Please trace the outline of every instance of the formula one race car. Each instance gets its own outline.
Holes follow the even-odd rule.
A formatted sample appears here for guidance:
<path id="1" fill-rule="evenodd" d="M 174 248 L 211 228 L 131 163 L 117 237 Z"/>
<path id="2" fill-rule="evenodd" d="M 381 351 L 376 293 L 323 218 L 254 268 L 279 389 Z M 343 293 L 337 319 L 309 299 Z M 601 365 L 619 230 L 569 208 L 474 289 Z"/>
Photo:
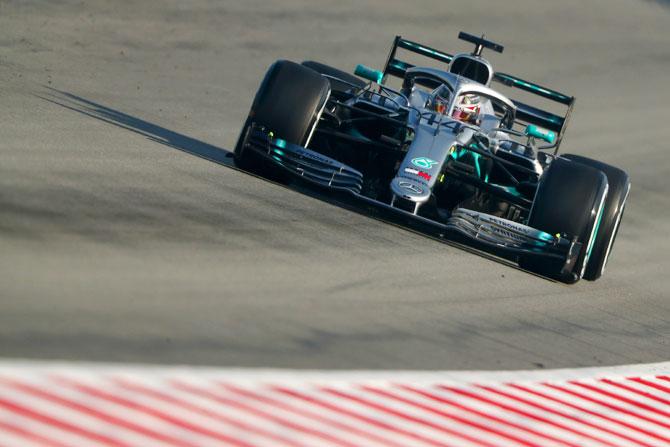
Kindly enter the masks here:
<path id="1" fill-rule="evenodd" d="M 515 260 L 522 268 L 567 283 L 598 279 L 604 271 L 623 213 L 630 186 L 628 175 L 618 168 L 577 155 L 557 155 L 575 98 L 495 70 L 481 55 L 484 48 L 502 53 L 504 47 L 494 42 L 462 32 L 458 37 L 475 45 L 474 52 L 451 55 L 397 36 L 382 72 L 360 65 L 353 75 L 312 60 L 299 64 L 284 60 L 276 61 L 269 69 L 257 93 L 233 154 L 238 166 L 279 181 L 298 177 L 326 189 L 345 192 L 360 200 L 438 229 L 443 236 Z M 490 87 L 493 81 L 542 97 L 568 109 L 560 115 L 508 98 Z M 441 69 L 413 65 L 396 57 L 400 49 L 433 59 Z M 387 84 L 390 75 L 402 81 L 396 90 Z"/>

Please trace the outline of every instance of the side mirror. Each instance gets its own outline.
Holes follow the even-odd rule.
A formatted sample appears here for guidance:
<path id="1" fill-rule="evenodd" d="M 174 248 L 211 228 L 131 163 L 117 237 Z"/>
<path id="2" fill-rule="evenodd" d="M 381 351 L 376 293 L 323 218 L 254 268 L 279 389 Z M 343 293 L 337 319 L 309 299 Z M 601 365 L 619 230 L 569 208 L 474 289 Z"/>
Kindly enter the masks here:
<path id="1" fill-rule="evenodd" d="M 361 64 L 357 64 L 354 74 L 361 77 L 376 83 L 380 84 L 382 81 L 384 76 L 383 72 L 371 68 Z"/>
<path id="2" fill-rule="evenodd" d="M 551 144 L 555 142 L 556 138 L 556 133 L 552 131 L 531 124 L 526 127 L 525 133 L 527 136 L 541 139 Z"/>

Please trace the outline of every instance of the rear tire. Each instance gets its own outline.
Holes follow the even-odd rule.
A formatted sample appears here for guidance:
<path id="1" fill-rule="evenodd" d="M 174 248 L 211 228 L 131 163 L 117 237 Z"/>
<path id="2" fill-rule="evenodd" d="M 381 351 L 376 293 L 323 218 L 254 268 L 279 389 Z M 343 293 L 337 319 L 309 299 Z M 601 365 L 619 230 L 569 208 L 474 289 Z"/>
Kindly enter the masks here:
<path id="1" fill-rule="evenodd" d="M 560 271 L 562 267 L 555 262 L 534 259 L 529 257 L 521 257 L 519 264 L 522 268 L 568 283 L 573 283 L 579 280 L 585 272 L 602 216 L 608 188 L 607 178 L 604 173 L 585 165 L 562 158 L 557 158 L 551 163 L 540 180 L 527 225 L 551 234 L 569 234 L 583 244 L 570 275 L 561 275 Z"/>
<path id="2" fill-rule="evenodd" d="M 603 216 L 583 278 L 587 280 L 594 281 L 601 277 L 608 261 L 621 221 L 630 189 L 630 182 L 628 174 L 619 168 L 591 159 L 577 155 L 567 154 L 562 157 L 599 170 L 607 176 L 609 188 L 603 212 Z"/>
<path id="3" fill-rule="evenodd" d="M 280 59 L 269 68 L 256 94 L 248 116 L 244 124 L 234 150 L 235 161 L 238 166 L 251 171 L 283 181 L 287 180 L 287 173 L 281 171 L 244 147 L 247 134 L 252 123 L 263 126 L 277 136 L 291 143 L 303 146 L 308 144 L 329 95 L 330 88 L 327 80 L 316 72 L 299 64 Z"/>

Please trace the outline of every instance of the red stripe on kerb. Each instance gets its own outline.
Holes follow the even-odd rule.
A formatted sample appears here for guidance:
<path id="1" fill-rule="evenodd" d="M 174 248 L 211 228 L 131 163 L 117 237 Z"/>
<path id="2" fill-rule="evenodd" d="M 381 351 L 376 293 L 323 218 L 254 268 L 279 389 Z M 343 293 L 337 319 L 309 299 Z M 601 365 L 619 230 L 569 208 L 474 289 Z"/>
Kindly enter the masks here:
<path id="1" fill-rule="evenodd" d="M 114 382 L 119 386 L 125 389 L 150 396 L 157 399 L 167 402 L 185 409 L 189 411 L 209 418 L 216 421 L 226 423 L 240 429 L 280 442 L 286 445 L 303 446 L 295 440 L 290 439 L 268 431 L 253 425 L 243 422 L 238 419 L 223 415 L 188 402 L 184 400 L 124 379 L 115 379 Z"/>
<path id="2" fill-rule="evenodd" d="M 613 423 L 621 426 L 627 429 L 632 430 L 657 439 L 670 442 L 670 438 L 664 437 L 648 430 L 646 430 L 637 426 L 614 418 L 578 405 L 560 398 L 522 386 L 513 384 L 509 384 L 509 386 L 560 404 Z M 630 441 L 635 442 L 641 445 L 653 447 L 653 445 L 640 441 L 625 434 L 618 434 L 617 436 Z"/>
<path id="3" fill-rule="evenodd" d="M 651 400 L 670 406 L 670 400 L 664 399 L 660 397 L 654 395 L 648 392 L 643 391 L 621 383 L 608 379 L 601 379 L 601 382 L 623 389 L 632 393 L 640 395 L 645 397 Z M 655 387 L 654 384 L 643 379 L 639 378 L 632 380 L 638 383 L 652 387 L 658 389 L 663 387 Z"/>
<path id="4" fill-rule="evenodd" d="M 0 397 L 0 405 L 8 410 L 24 416 L 75 434 L 89 439 L 101 444 L 120 447 L 129 446 L 117 439 L 104 435 L 90 431 L 69 423 L 41 413 L 21 405 Z"/>
<path id="5" fill-rule="evenodd" d="M 664 392 L 670 394 L 670 388 L 650 381 L 645 379 L 632 377 L 633 378 L 628 378 L 628 380 L 637 382 Z M 666 381 L 670 381 L 670 378 L 666 376 L 657 376 L 656 379 Z"/>
<path id="6" fill-rule="evenodd" d="M 350 425 L 331 419 L 327 418 L 315 413 L 297 408 L 281 401 L 264 396 L 258 393 L 229 384 L 221 383 L 220 385 L 230 392 L 243 396 L 254 399 L 259 401 L 276 407 L 282 411 L 286 411 L 294 413 L 306 418 L 314 420 L 351 433 L 359 436 L 364 437 L 376 442 L 381 443 L 386 446 L 406 447 L 406 444 L 397 443 L 389 439 L 365 431 Z"/>
<path id="7" fill-rule="evenodd" d="M 477 438 L 474 438 L 468 435 L 423 419 L 403 413 L 403 412 L 385 406 L 338 390 L 326 387 L 321 388 L 321 390 L 334 395 L 356 402 L 360 404 L 395 416 L 415 423 L 429 427 L 433 429 L 483 446 L 494 447 L 495 445 Z"/>
<path id="8" fill-rule="evenodd" d="M 529 446 L 536 446 L 537 444 L 509 433 L 504 432 L 474 421 L 469 420 L 460 416 L 408 399 L 388 391 L 369 386 L 363 386 L 362 389 L 403 403 L 443 417 L 468 426 L 476 428 L 484 432 L 488 433 L 514 441 L 522 445 Z"/>
<path id="9" fill-rule="evenodd" d="M 466 390 L 454 387 L 440 386 L 438 387 L 452 392 L 470 397 L 524 416 L 547 424 L 560 429 L 601 443 L 610 446 L 620 446 L 604 439 L 590 434 L 556 421 L 525 411 Z M 508 398 L 559 416 L 589 426 L 598 430 L 607 431 L 594 424 L 589 423 L 571 415 L 557 411 L 543 405 L 535 403 L 488 386 L 478 386 L 479 388 Z"/>
<path id="10" fill-rule="evenodd" d="M 486 418 L 495 422 L 515 428 L 550 441 L 572 447 L 580 447 L 580 444 L 576 444 L 569 441 L 552 436 L 533 429 L 484 412 L 462 404 L 454 400 L 448 399 L 443 396 L 406 385 L 396 385 L 404 389 L 410 391 L 444 404 L 449 405 L 460 410 L 468 412 Z"/>
<path id="11" fill-rule="evenodd" d="M 328 434 L 310 428 L 283 418 L 271 414 L 264 411 L 221 396 L 204 389 L 190 385 L 176 380 L 171 383 L 176 388 L 205 398 L 226 405 L 240 409 L 246 412 L 271 421 L 292 429 L 303 432 L 326 441 L 332 442 L 345 447 L 356 447 L 356 445 Z"/>
<path id="12" fill-rule="evenodd" d="M 28 394 L 47 400 L 87 415 L 105 422 L 109 424 L 118 426 L 154 439 L 169 443 L 177 446 L 188 447 L 196 447 L 196 445 L 174 438 L 125 420 L 73 401 L 58 396 L 28 384 L 17 381 L 4 380 L 0 379 L 0 381 L 10 386 Z"/>
<path id="13" fill-rule="evenodd" d="M 37 434 L 32 431 L 25 429 L 17 425 L 12 424 L 9 422 L 0 420 L 0 430 L 4 430 L 10 432 L 23 438 L 38 442 L 44 447 L 68 447 L 67 445 L 49 438 L 42 436 Z"/>
<path id="14" fill-rule="evenodd" d="M 377 420 L 328 402 L 301 393 L 291 389 L 279 386 L 273 386 L 272 389 L 276 391 L 314 404 L 330 410 L 365 422 L 400 435 L 406 436 L 425 443 L 439 447 L 449 447 L 449 444 L 423 436 L 423 435 L 399 428 L 385 422 Z"/>
<path id="15" fill-rule="evenodd" d="M 600 399 L 597 399 L 570 389 L 566 388 L 566 387 L 553 384 L 543 384 L 548 387 L 562 392 L 588 401 L 596 404 L 627 415 L 633 417 L 649 422 L 653 422 L 653 420 L 643 415 L 638 414 L 623 407 L 611 404 Z"/>
<path id="16" fill-rule="evenodd" d="M 62 377 L 53 378 L 60 383 L 95 397 L 141 412 L 148 414 L 172 424 L 178 426 L 195 433 L 237 446 L 246 447 L 253 447 L 251 444 L 224 434 L 187 422 L 148 406 L 140 404 L 131 400 L 125 399 L 83 384 L 73 380 Z"/>
<path id="17" fill-rule="evenodd" d="M 670 416 L 670 413 L 663 411 L 642 403 L 591 385 L 572 380 L 570 383 L 606 396 L 624 402 L 628 404 L 667 418 Z M 630 414 L 644 420 L 666 428 L 670 428 L 670 424 L 662 422 L 635 412 L 627 411 Z"/>

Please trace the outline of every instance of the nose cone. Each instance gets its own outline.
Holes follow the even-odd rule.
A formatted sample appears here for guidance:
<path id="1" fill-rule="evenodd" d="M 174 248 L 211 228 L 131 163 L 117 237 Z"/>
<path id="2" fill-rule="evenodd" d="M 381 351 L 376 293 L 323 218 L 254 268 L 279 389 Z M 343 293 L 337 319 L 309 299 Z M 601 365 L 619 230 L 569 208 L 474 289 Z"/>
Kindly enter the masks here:
<path id="1" fill-rule="evenodd" d="M 396 177 L 391 182 L 391 190 L 396 196 L 413 202 L 420 203 L 427 201 L 431 194 L 428 186 L 417 182 L 411 179 L 400 177 Z"/>

